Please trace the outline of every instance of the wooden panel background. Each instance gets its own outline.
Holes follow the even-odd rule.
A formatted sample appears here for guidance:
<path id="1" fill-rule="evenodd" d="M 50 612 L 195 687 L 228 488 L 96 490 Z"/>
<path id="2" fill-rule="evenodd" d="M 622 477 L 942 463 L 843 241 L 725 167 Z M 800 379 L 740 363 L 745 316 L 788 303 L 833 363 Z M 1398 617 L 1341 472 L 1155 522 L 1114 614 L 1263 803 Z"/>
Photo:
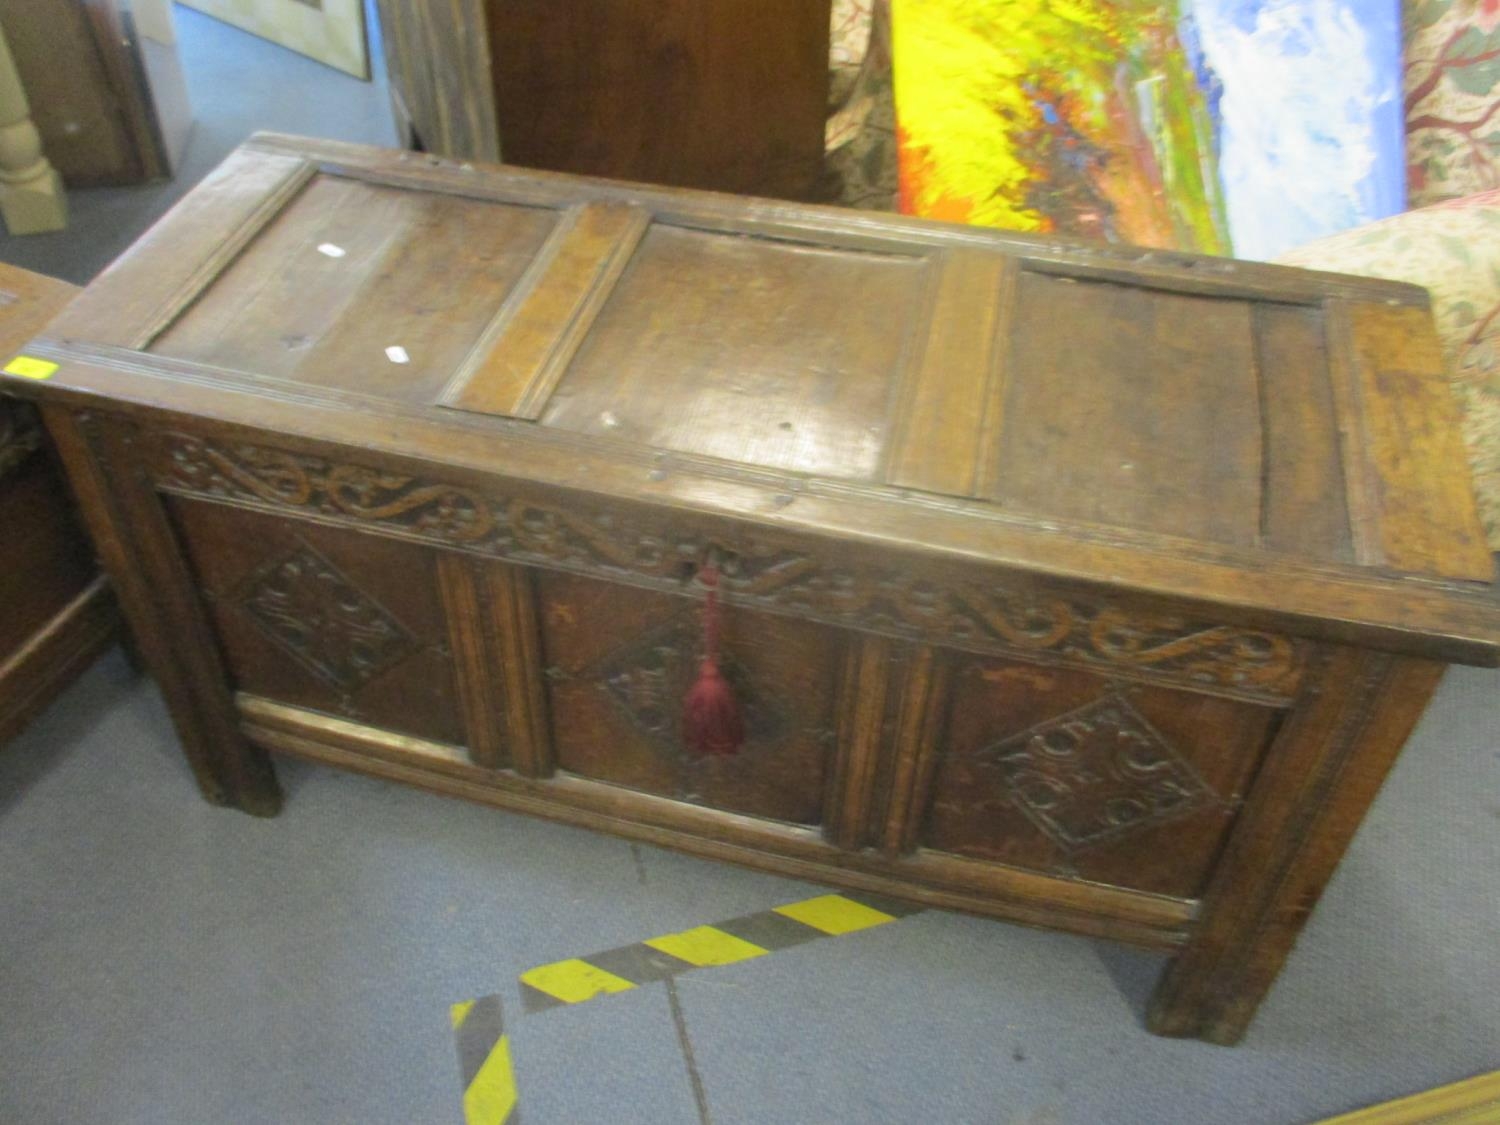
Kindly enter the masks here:
<path id="1" fill-rule="evenodd" d="M 499 128 L 497 124 L 484 0 L 378 0 L 377 5 L 393 106 L 401 139 L 409 146 L 452 158 L 492 161 L 501 160 Z"/>
<path id="2" fill-rule="evenodd" d="M 488 0 L 485 7 L 501 156 L 507 163 L 647 182 L 798 199 L 812 198 L 821 178 L 829 82 L 830 0 L 551 0 Z"/>

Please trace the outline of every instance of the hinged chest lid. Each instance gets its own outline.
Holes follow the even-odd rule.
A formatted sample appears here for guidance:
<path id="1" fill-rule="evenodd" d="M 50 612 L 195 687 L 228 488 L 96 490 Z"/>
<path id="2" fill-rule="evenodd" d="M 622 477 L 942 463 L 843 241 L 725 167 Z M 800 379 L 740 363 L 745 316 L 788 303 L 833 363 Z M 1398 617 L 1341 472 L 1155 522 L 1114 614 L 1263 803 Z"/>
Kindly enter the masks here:
<path id="1" fill-rule="evenodd" d="M 1205 603 L 1285 629 L 1470 660 L 1493 660 L 1500 632 L 1493 576 L 1424 292 L 1413 287 L 1241 262 L 955 227 L 913 220 L 466 165 L 339 143 L 260 135 L 243 146 L 86 291 L 32 349 L 62 364 L 36 396 L 117 402 L 243 425 L 928 555 Z"/>

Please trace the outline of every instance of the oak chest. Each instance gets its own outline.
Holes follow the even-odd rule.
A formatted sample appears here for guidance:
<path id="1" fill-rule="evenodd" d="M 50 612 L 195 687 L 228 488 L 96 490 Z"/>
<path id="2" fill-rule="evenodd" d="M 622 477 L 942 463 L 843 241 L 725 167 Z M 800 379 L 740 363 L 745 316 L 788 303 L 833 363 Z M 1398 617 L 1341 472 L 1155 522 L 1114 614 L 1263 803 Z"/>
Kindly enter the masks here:
<path id="1" fill-rule="evenodd" d="M 455 163 L 265 134 L 242 147 L 53 323 L 6 389 L 38 399 L 207 797 L 267 815 L 281 802 L 267 752 L 295 755 L 771 870 L 1176 952 L 1149 1016 L 1155 1031 L 1232 1042 L 1241 1035 L 1448 661 L 1495 662 L 1500 613 L 1423 291 L 1334 275 Z M 721 744 L 686 736 L 685 700 L 703 686 L 707 632 L 720 634 L 712 670 L 738 728 Z"/>

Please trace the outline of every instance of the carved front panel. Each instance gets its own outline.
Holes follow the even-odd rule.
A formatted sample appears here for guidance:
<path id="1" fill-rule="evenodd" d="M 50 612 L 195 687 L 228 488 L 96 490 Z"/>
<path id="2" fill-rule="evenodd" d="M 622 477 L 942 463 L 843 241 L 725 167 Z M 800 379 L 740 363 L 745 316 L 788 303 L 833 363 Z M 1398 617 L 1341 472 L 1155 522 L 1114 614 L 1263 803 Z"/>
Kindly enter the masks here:
<path id="1" fill-rule="evenodd" d="M 261 566 L 228 600 L 294 659 L 339 690 L 351 693 L 413 653 L 419 644 L 391 613 L 305 542 L 299 541 L 292 551 Z"/>
<path id="2" fill-rule="evenodd" d="M 319 517 L 543 567 L 674 592 L 710 551 L 722 557 L 725 585 L 739 605 L 951 645 L 1103 670 L 1122 677 L 1172 683 L 1249 698 L 1283 702 L 1293 698 L 1306 661 L 1305 646 L 1284 636 L 1118 605 L 1105 600 L 1057 594 L 1016 578 L 993 577 L 981 584 L 933 578 L 915 568 L 832 561 L 810 547 L 788 544 L 739 531 L 724 537 L 692 526 L 679 514 L 624 507 L 604 500 L 552 503 L 499 494 L 256 445 L 217 443 L 171 432 L 160 437 L 152 469 L 161 485 L 173 491 L 312 513 Z"/>
<path id="3" fill-rule="evenodd" d="M 1197 897 L 1280 715 L 1275 709 L 1120 681 L 1071 670 L 960 656 L 929 806 L 917 843 L 937 850 L 1135 889 L 1184 897 Z"/>
<path id="4" fill-rule="evenodd" d="M 1213 803 L 1215 797 L 1180 754 L 1147 723 L 1123 693 L 1106 695 L 1093 703 L 994 744 L 974 755 L 974 769 L 989 774 L 1043 834 L 1066 851 L 1086 849 L 1153 825 L 1164 823 Z"/>
<path id="5" fill-rule="evenodd" d="M 171 504 L 237 690 L 457 746 L 466 740 L 456 694 L 453 666 L 431 552 L 410 544 L 208 504 L 178 500 Z"/>
<path id="6" fill-rule="evenodd" d="M 652 737 L 664 753 L 676 759 L 689 760 L 679 736 L 682 697 L 695 677 L 702 648 L 702 630 L 693 613 L 679 612 L 662 626 L 631 637 L 593 670 L 596 680 L 634 728 Z M 783 738 L 789 724 L 774 690 L 768 690 L 732 652 L 720 657 L 721 673 L 732 688 L 743 715 L 747 740 L 755 744 L 771 744 Z"/>
<path id="7" fill-rule="evenodd" d="M 540 624 L 557 765 L 576 774 L 721 809 L 806 824 L 819 822 L 831 746 L 835 685 L 842 640 L 837 632 L 822 626 L 744 611 L 730 598 L 725 610 L 722 667 L 744 713 L 746 742 L 737 754 L 729 757 L 699 757 L 685 748 L 681 735 L 682 706 L 702 659 L 701 598 L 687 582 L 675 598 L 564 575 L 538 574 Z"/>

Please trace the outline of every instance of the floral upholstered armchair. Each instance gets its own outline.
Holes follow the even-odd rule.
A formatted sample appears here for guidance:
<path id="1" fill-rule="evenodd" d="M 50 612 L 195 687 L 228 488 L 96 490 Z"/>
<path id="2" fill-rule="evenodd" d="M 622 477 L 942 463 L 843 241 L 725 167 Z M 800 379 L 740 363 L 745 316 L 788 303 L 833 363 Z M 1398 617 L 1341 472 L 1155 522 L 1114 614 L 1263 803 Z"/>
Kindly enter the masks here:
<path id="1" fill-rule="evenodd" d="M 1305 245 L 1279 259 L 1288 264 L 1413 282 L 1429 289 L 1455 393 L 1461 407 L 1481 511 L 1491 548 L 1500 552 L 1500 0 L 1403 0 L 1409 208 L 1406 213 Z M 828 129 L 830 196 L 846 206 L 893 210 L 896 198 L 895 122 L 889 48 L 889 0 L 834 0 L 833 101 Z"/>
<path id="2" fill-rule="evenodd" d="M 1484 524 L 1491 548 L 1500 552 L 1500 0 L 1405 0 L 1405 77 L 1409 210 L 1403 214 L 1303 246 L 1280 259 L 1291 264 L 1414 282 L 1429 289 L 1452 384 L 1460 406 Z"/>

